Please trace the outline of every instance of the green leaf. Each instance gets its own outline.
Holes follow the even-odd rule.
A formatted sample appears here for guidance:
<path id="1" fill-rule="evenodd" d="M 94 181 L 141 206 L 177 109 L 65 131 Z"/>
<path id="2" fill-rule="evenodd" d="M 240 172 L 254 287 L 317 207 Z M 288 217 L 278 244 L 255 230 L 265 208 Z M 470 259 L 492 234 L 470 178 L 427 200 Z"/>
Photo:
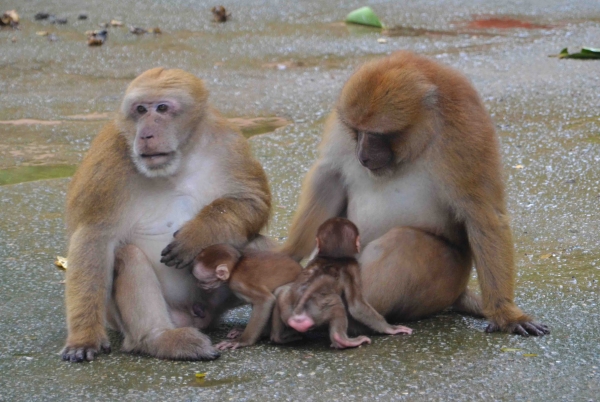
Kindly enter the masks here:
<path id="1" fill-rule="evenodd" d="M 581 59 L 600 59 L 600 49 L 596 48 L 587 48 L 583 47 L 579 53 L 573 53 L 569 54 L 567 48 L 565 48 L 558 54 L 558 58 Z"/>
<path id="2" fill-rule="evenodd" d="M 383 28 L 383 24 L 382 24 L 377 16 L 371 8 L 367 6 L 360 8 L 353 11 L 348 14 L 345 21 L 351 23 Z"/>

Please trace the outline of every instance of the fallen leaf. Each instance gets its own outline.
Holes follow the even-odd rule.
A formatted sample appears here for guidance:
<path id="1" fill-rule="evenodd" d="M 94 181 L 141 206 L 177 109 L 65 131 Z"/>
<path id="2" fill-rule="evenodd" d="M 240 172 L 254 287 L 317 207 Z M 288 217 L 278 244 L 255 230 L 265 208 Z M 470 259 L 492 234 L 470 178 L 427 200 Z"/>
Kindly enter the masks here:
<path id="1" fill-rule="evenodd" d="M 110 21 L 110 26 L 117 27 L 122 27 L 124 22 L 117 20 L 114 19 Z"/>
<path id="2" fill-rule="evenodd" d="M 521 356 L 528 357 L 537 357 L 538 355 L 539 354 L 531 353 L 526 353 Z"/>
<path id="3" fill-rule="evenodd" d="M 67 268 L 68 263 L 67 262 L 67 258 L 59 256 L 57 256 L 55 262 L 54 261 L 55 266 L 56 266 L 61 269 L 66 270 Z"/>
<path id="4" fill-rule="evenodd" d="M 513 168 L 518 169 L 522 169 L 525 167 L 522 165 L 515 165 L 517 166 L 513 166 Z"/>
<path id="5" fill-rule="evenodd" d="M 36 35 L 41 36 L 48 36 L 49 34 L 49 32 L 47 31 L 38 31 L 37 30 Z"/>
<path id="6" fill-rule="evenodd" d="M 199 372 L 195 373 L 195 377 L 198 378 L 204 378 L 206 377 L 206 373 L 202 373 Z"/>
<path id="7" fill-rule="evenodd" d="M 573 59 L 600 59 L 600 48 L 583 47 L 579 53 L 569 53 L 567 48 L 562 49 L 558 55 L 550 55 L 550 57 L 557 57 L 560 59 L 566 59 L 564 58 Z"/>
<path id="8" fill-rule="evenodd" d="M 383 44 L 387 43 L 387 39 L 383 38 L 378 38 L 377 41 L 378 43 Z"/>
<path id="9" fill-rule="evenodd" d="M 505 352 L 515 352 L 520 351 L 523 349 L 517 348 L 512 348 L 504 347 L 500 349 L 502 350 L 500 351 Z"/>
<path id="10" fill-rule="evenodd" d="M 360 8 L 355 10 L 349 13 L 346 17 L 345 22 L 376 27 L 379 28 L 383 28 L 383 25 L 377 16 L 371 8 L 367 6 Z"/>
<path id="11" fill-rule="evenodd" d="M 552 257 L 554 255 L 551 253 L 547 254 L 544 254 L 539 257 L 541 259 L 548 259 Z"/>

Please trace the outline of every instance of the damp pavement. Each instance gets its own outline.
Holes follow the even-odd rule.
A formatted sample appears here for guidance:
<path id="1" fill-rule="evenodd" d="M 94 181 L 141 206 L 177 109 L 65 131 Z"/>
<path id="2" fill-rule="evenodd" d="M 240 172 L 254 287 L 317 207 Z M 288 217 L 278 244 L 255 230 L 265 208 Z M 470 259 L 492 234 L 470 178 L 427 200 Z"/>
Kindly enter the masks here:
<path id="1" fill-rule="evenodd" d="M 566 47 L 572 52 L 584 46 L 600 47 L 600 3 L 585 0 L 513 2 L 485 1 L 360 2 L 356 1 L 223 1 L 232 18 L 222 25 L 211 21 L 211 3 L 190 0 L 142 2 L 127 0 L 97 2 L 2 0 L 0 12 L 16 9 L 21 18 L 20 29 L 2 28 L 0 38 L 0 401 L 75 400 L 163 401 L 168 400 L 354 400 L 467 401 L 471 400 L 594 401 L 600 392 L 600 317 L 599 313 L 600 193 L 600 61 L 561 60 L 548 57 Z M 68 178 L 88 147 L 91 139 L 115 110 L 128 82 L 147 68 L 161 66 L 182 68 L 205 78 L 213 104 L 229 118 L 256 123 L 246 133 L 271 182 L 275 202 L 268 234 L 281 241 L 294 211 L 302 177 L 314 159 L 324 120 L 346 80 L 360 63 L 399 49 L 410 49 L 462 70 L 473 82 L 494 119 L 501 142 L 518 269 L 516 300 L 519 306 L 550 326 L 552 333 L 540 339 L 484 333 L 485 321 L 447 313 L 409 324 L 415 330 L 413 336 L 373 337 L 373 344 L 348 351 L 333 351 L 322 337 L 287 347 L 263 342 L 254 347 L 228 352 L 213 362 L 173 362 L 120 353 L 118 337 L 112 335 L 113 353 L 81 365 L 62 362 L 58 354 L 66 336 L 63 296 L 63 272 L 54 267 L 53 259 L 66 253 L 63 207 Z M 390 31 L 342 24 L 346 13 L 365 4 L 372 7 Z M 102 47 L 87 47 L 85 32 L 113 19 L 124 22 L 125 27 L 108 27 L 108 39 Z M 226 316 L 220 329 L 210 334 L 216 342 L 234 325 L 246 323 L 249 309 L 243 307 Z M 68 19 L 65 25 L 33 20 L 38 11 Z M 126 26 L 161 29 L 162 34 L 132 35 Z M 205 379 L 196 379 L 195 373 L 206 373 Z"/>

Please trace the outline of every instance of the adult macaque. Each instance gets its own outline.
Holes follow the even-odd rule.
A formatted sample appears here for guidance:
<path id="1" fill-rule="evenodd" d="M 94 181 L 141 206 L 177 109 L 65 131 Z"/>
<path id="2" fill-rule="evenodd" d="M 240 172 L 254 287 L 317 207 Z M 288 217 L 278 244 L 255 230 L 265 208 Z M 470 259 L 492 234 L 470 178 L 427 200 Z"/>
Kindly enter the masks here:
<path id="1" fill-rule="evenodd" d="M 244 302 L 252 304 L 252 311 L 248 324 L 239 338 L 229 341 L 223 341 L 215 346 L 219 349 L 235 349 L 255 344 L 259 339 L 269 320 L 275 303 L 275 297 L 273 293 L 276 288 L 291 282 L 302 272 L 302 266 L 286 255 L 265 251 L 258 251 L 246 250 L 242 253 L 230 245 L 224 244 L 217 244 L 205 248 L 198 256 L 194 265 L 193 274 L 198 280 L 198 285 L 206 291 L 216 291 L 226 284 L 233 293 Z"/>
<path id="2" fill-rule="evenodd" d="M 345 84 L 338 102 L 326 125 L 319 156 L 303 183 L 299 204 L 283 251 L 297 259 L 307 256 L 314 247 L 317 227 L 329 217 L 345 216 L 358 225 L 365 248 L 359 258 L 365 298 L 374 308 L 389 319 L 414 319 L 432 314 L 452 306 L 458 311 L 486 317 L 489 321 L 487 332 L 499 331 L 539 336 L 549 333 L 549 329 L 522 312 L 514 303 L 515 272 L 512 237 L 506 210 L 499 147 L 492 122 L 479 96 L 466 78 L 455 70 L 409 52 L 397 52 L 388 57 L 365 64 Z M 474 295 L 466 288 L 474 261 L 483 298 Z"/>
<path id="3" fill-rule="evenodd" d="M 342 299 L 342 294 L 348 307 L 348 312 L 353 318 L 378 332 L 392 335 L 402 333 L 411 335 L 412 329 L 400 325 L 394 326 L 388 324 L 382 316 L 365 301 L 362 294 L 359 265 L 355 256 L 361 251 L 358 228 L 349 220 L 342 218 L 331 218 L 322 224 L 318 229 L 316 241 L 318 251 L 316 257 L 308 264 L 306 269 L 293 284 L 278 291 L 277 308 L 274 312 L 271 339 L 276 342 L 282 340 L 283 322 L 299 332 L 305 332 L 312 328 L 328 323 L 332 347 L 340 349 L 359 346 L 364 343 L 372 343 L 366 335 L 352 338 L 347 337 L 348 319 L 345 305 Z"/>
<path id="4" fill-rule="evenodd" d="M 117 117 L 100 132 L 71 182 L 67 197 L 67 222 L 69 237 L 69 267 L 66 278 L 66 297 L 68 337 L 61 357 L 72 362 L 92 360 L 99 351 L 109 352 L 110 347 L 105 328 L 106 323 L 124 334 L 123 350 L 143 353 L 162 358 L 191 360 L 217 358 L 219 354 L 208 338 L 194 327 L 197 319 L 193 312 L 194 303 L 199 296 L 191 271 L 194 258 L 208 245 L 226 242 L 238 246 L 263 240 L 258 234 L 269 218 L 270 194 L 266 177 L 259 163 L 252 157 L 247 142 L 239 132 L 228 126 L 225 119 L 207 104 L 208 93 L 200 79 L 182 70 L 155 68 L 140 75 L 128 87 Z"/>

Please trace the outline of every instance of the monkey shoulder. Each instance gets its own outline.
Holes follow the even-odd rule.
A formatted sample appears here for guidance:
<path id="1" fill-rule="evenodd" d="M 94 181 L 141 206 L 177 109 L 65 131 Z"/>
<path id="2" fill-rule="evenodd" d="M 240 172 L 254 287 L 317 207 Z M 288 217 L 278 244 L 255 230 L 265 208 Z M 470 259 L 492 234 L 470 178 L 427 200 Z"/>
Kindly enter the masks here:
<path id="1" fill-rule="evenodd" d="M 113 218 L 118 220 L 118 215 L 114 212 L 121 210 L 128 198 L 127 186 L 130 177 L 135 174 L 135 168 L 130 158 L 127 144 L 125 139 L 119 132 L 114 122 L 107 123 L 92 142 L 90 148 L 75 173 L 70 183 L 67 195 L 67 223 L 71 230 L 79 224 L 90 225 L 96 225 L 109 222 Z"/>

